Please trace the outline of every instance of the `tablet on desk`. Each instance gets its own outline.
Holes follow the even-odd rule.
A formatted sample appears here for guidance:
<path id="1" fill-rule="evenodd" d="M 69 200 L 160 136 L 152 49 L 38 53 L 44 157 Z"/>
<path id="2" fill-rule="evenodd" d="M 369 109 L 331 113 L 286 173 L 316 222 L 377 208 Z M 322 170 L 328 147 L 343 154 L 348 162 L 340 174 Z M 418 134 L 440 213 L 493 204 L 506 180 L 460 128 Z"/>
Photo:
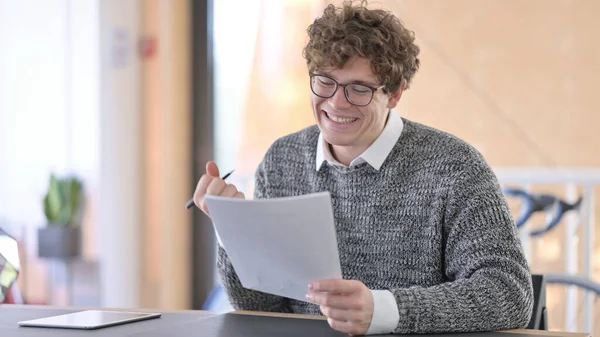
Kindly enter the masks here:
<path id="1" fill-rule="evenodd" d="M 93 310 L 87 310 L 78 312 L 24 321 L 18 322 L 19 326 L 28 327 L 63 328 L 72 329 L 95 329 L 128 323 L 160 317 L 161 313 L 151 313 L 133 312 L 115 311 Z"/>

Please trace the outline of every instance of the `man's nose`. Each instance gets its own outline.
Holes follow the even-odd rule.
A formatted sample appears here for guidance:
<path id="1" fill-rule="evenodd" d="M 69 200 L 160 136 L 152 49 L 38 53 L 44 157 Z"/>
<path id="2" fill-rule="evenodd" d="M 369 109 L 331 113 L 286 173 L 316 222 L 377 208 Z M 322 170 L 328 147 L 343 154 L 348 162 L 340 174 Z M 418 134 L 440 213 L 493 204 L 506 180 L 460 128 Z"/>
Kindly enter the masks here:
<path id="1" fill-rule="evenodd" d="M 346 109 L 350 107 L 351 105 L 348 101 L 345 95 L 344 88 L 340 86 L 339 86 L 334 94 L 330 99 L 329 97 L 329 104 L 335 109 Z"/>

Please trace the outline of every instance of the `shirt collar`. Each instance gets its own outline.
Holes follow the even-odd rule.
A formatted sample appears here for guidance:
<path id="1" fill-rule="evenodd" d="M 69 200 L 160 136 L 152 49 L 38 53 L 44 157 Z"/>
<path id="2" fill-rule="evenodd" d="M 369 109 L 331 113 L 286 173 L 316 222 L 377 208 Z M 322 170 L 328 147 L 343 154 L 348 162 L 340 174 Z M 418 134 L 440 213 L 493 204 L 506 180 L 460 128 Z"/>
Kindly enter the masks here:
<path id="1" fill-rule="evenodd" d="M 397 142 L 403 130 L 403 122 L 399 115 L 394 110 L 390 110 L 387 123 L 379 137 L 374 141 L 372 145 L 350 163 L 350 167 L 366 162 L 378 171 Z M 345 166 L 335 160 L 330 151 L 329 145 L 323 137 L 321 132 L 318 139 L 316 158 L 316 170 L 318 171 L 321 167 L 323 162 L 326 161 L 332 165 Z"/>

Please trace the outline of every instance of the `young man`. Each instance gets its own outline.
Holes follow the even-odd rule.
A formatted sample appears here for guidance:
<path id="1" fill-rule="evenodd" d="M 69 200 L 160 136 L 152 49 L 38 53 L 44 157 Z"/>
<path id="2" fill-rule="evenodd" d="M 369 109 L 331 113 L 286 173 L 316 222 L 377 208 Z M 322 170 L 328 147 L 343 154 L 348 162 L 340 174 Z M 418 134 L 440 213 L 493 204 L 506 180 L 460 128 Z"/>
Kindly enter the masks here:
<path id="1" fill-rule="evenodd" d="M 306 302 L 283 298 L 243 288 L 223 248 L 219 247 L 218 266 L 223 284 L 234 307 L 238 309 L 326 315 L 332 328 L 351 334 L 460 332 L 512 329 L 526 326 L 531 316 L 533 297 L 531 277 L 514 224 L 495 176 L 481 155 L 469 145 L 453 136 L 402 118 L 393 110 L 419 67 L 418 52 L 412 33 L 391 13 L 346 3 L 340 9 L 330 5 L 308 30 L 310 40 L 304 50 L 312 93 L 312 108 L 317 125 L 277 140 L 270 148 L 256 173 L 256 198 L 271 198 L 329 191 L 332 197 L 343 277 L 339 280 L 316 280 L 308 286 Z M 220 179 L 217 166 L 210 161 L 206 173 L 199 181 L 194 201 L 207 214 L 204 198 L 206 194 L 244 198 L 243 194 Z"/>

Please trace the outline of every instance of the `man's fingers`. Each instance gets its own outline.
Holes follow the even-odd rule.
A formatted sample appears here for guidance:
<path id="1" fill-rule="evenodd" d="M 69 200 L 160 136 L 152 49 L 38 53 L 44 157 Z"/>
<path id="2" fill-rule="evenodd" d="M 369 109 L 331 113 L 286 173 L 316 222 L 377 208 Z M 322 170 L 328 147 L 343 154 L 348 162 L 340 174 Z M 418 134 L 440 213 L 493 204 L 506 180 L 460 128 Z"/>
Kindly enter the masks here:
<path id="1" fill-rule="evenodd" d="M 225 188 L 223 190 L 220 195 L 226 197 L 234 197 L 238 192 L 237 188 L 233 185 L 231 184 L 227 184 Z"/>
<path id="2" fill-rule="evenodd" d="M 207 176 L 206 180 L 209 180 L 208 185 L 205 189 L 205 193 L 201 194 L 199 192 L 197 198 L 195 194 L 194 199 L 199 208 L 205 213 L 209 216 L 209 212 L 206 204 L 206 200 L 205 195 L 220 195 L 227 184 L 221 179 L 204 175 L 203 178 Z"/>
<path id="3" fill-rule="evenodd" d="M 199 201 L 199 207 L 206 215 L 210 216 L 210 214 L 206 203 L 206 199 L 204 195 Z"/>
<path id="4" fill-rule="evenodd" d="M 203 198 L 207 191 L 207 187 L 208 187 L 210 183 L 214 178 L 204 174 L 199 181 L 197 185 L 196 189 L 194 193 L 194 201 L 197 206 L 200 206 L 201 203 Z"/>
<path id="5" fill-rule="evenodd" d="M 327 292 L 337 294 L 349 294 L 358 291 L 362 289 L 362 284 L 358 281 L 353 280 L 335 279 L 329 279 L 327 280 L 323 280 L 312 282 L 309 286 L 309 290 L 317 292 Z"/>
<path id="6" fill-rule="evenodd" d="M 209 215 L 208 209 L 206 205 L 206 195 L 222 196 L 227 197 L 232 197 L 242 199 L 246 199 L 243 193 L 238 191 L 234 185 L 228 184 L 221 178 L 218 166 L 213 161 L 209 161 L 206 165 L 206 173 L 203 174 L 196 187 L 193 198 L 195 204 L 205 213 Z"/>
<path id="7" fill-rule="evenodd" d="M 352 310 L 362 310 L 364 307 L 358 296 L 341 295 L 335 294 L 321 293 L 309 292 L 309 300 L 313 303 L 323 306 L 329 307 L 337 309 Z"/>
<path id="8" fill-rule="evenodd" d="M 357 325 L 350 321 L 346 321 L 336 320 L 332 318 L 328 318 L 327 321 L 330 326 L 334 329 L 348 334 L 355 335 L 363 335 L 364 333 L 361 327 Z"/>
<path id="9" fill-rule="evenodd" d="M 220 174 L 219 169 L 215 162 L 211 161 L 209 161 L 206 165 L 206 174 L 207 174 L 212 177 L 220 177 Z"/>
<path id="10" fill-rule="evenodd" d="M 332 319 L 340 321 L 353 321 L 355 320 L 356 312 L 351 311 L 349 310 L 339 309 L 321 305 L 320 310 L 323 314 L 325 316 Z"/>
<path id="11" fill-rule="evenodd" d="M 206 192 L 207 195 L 220 196 L 223 191 L 227 185 L 224 180 L 216 178 L 213 178 L 213 179 L 208 186 Z"/>
<path id="12" fill-rule="evenodd" d="M 363 335 L 368 331 L 373 315 L 372 296 L 368 289 L 362 282 L 355 280 L 330 279 L 311 282 L 307 296 L 308 301 L 320 306 L 320 309 L 327 318 L 330 326 L 336 330 L 344 332 L 353 335 Z"/>

